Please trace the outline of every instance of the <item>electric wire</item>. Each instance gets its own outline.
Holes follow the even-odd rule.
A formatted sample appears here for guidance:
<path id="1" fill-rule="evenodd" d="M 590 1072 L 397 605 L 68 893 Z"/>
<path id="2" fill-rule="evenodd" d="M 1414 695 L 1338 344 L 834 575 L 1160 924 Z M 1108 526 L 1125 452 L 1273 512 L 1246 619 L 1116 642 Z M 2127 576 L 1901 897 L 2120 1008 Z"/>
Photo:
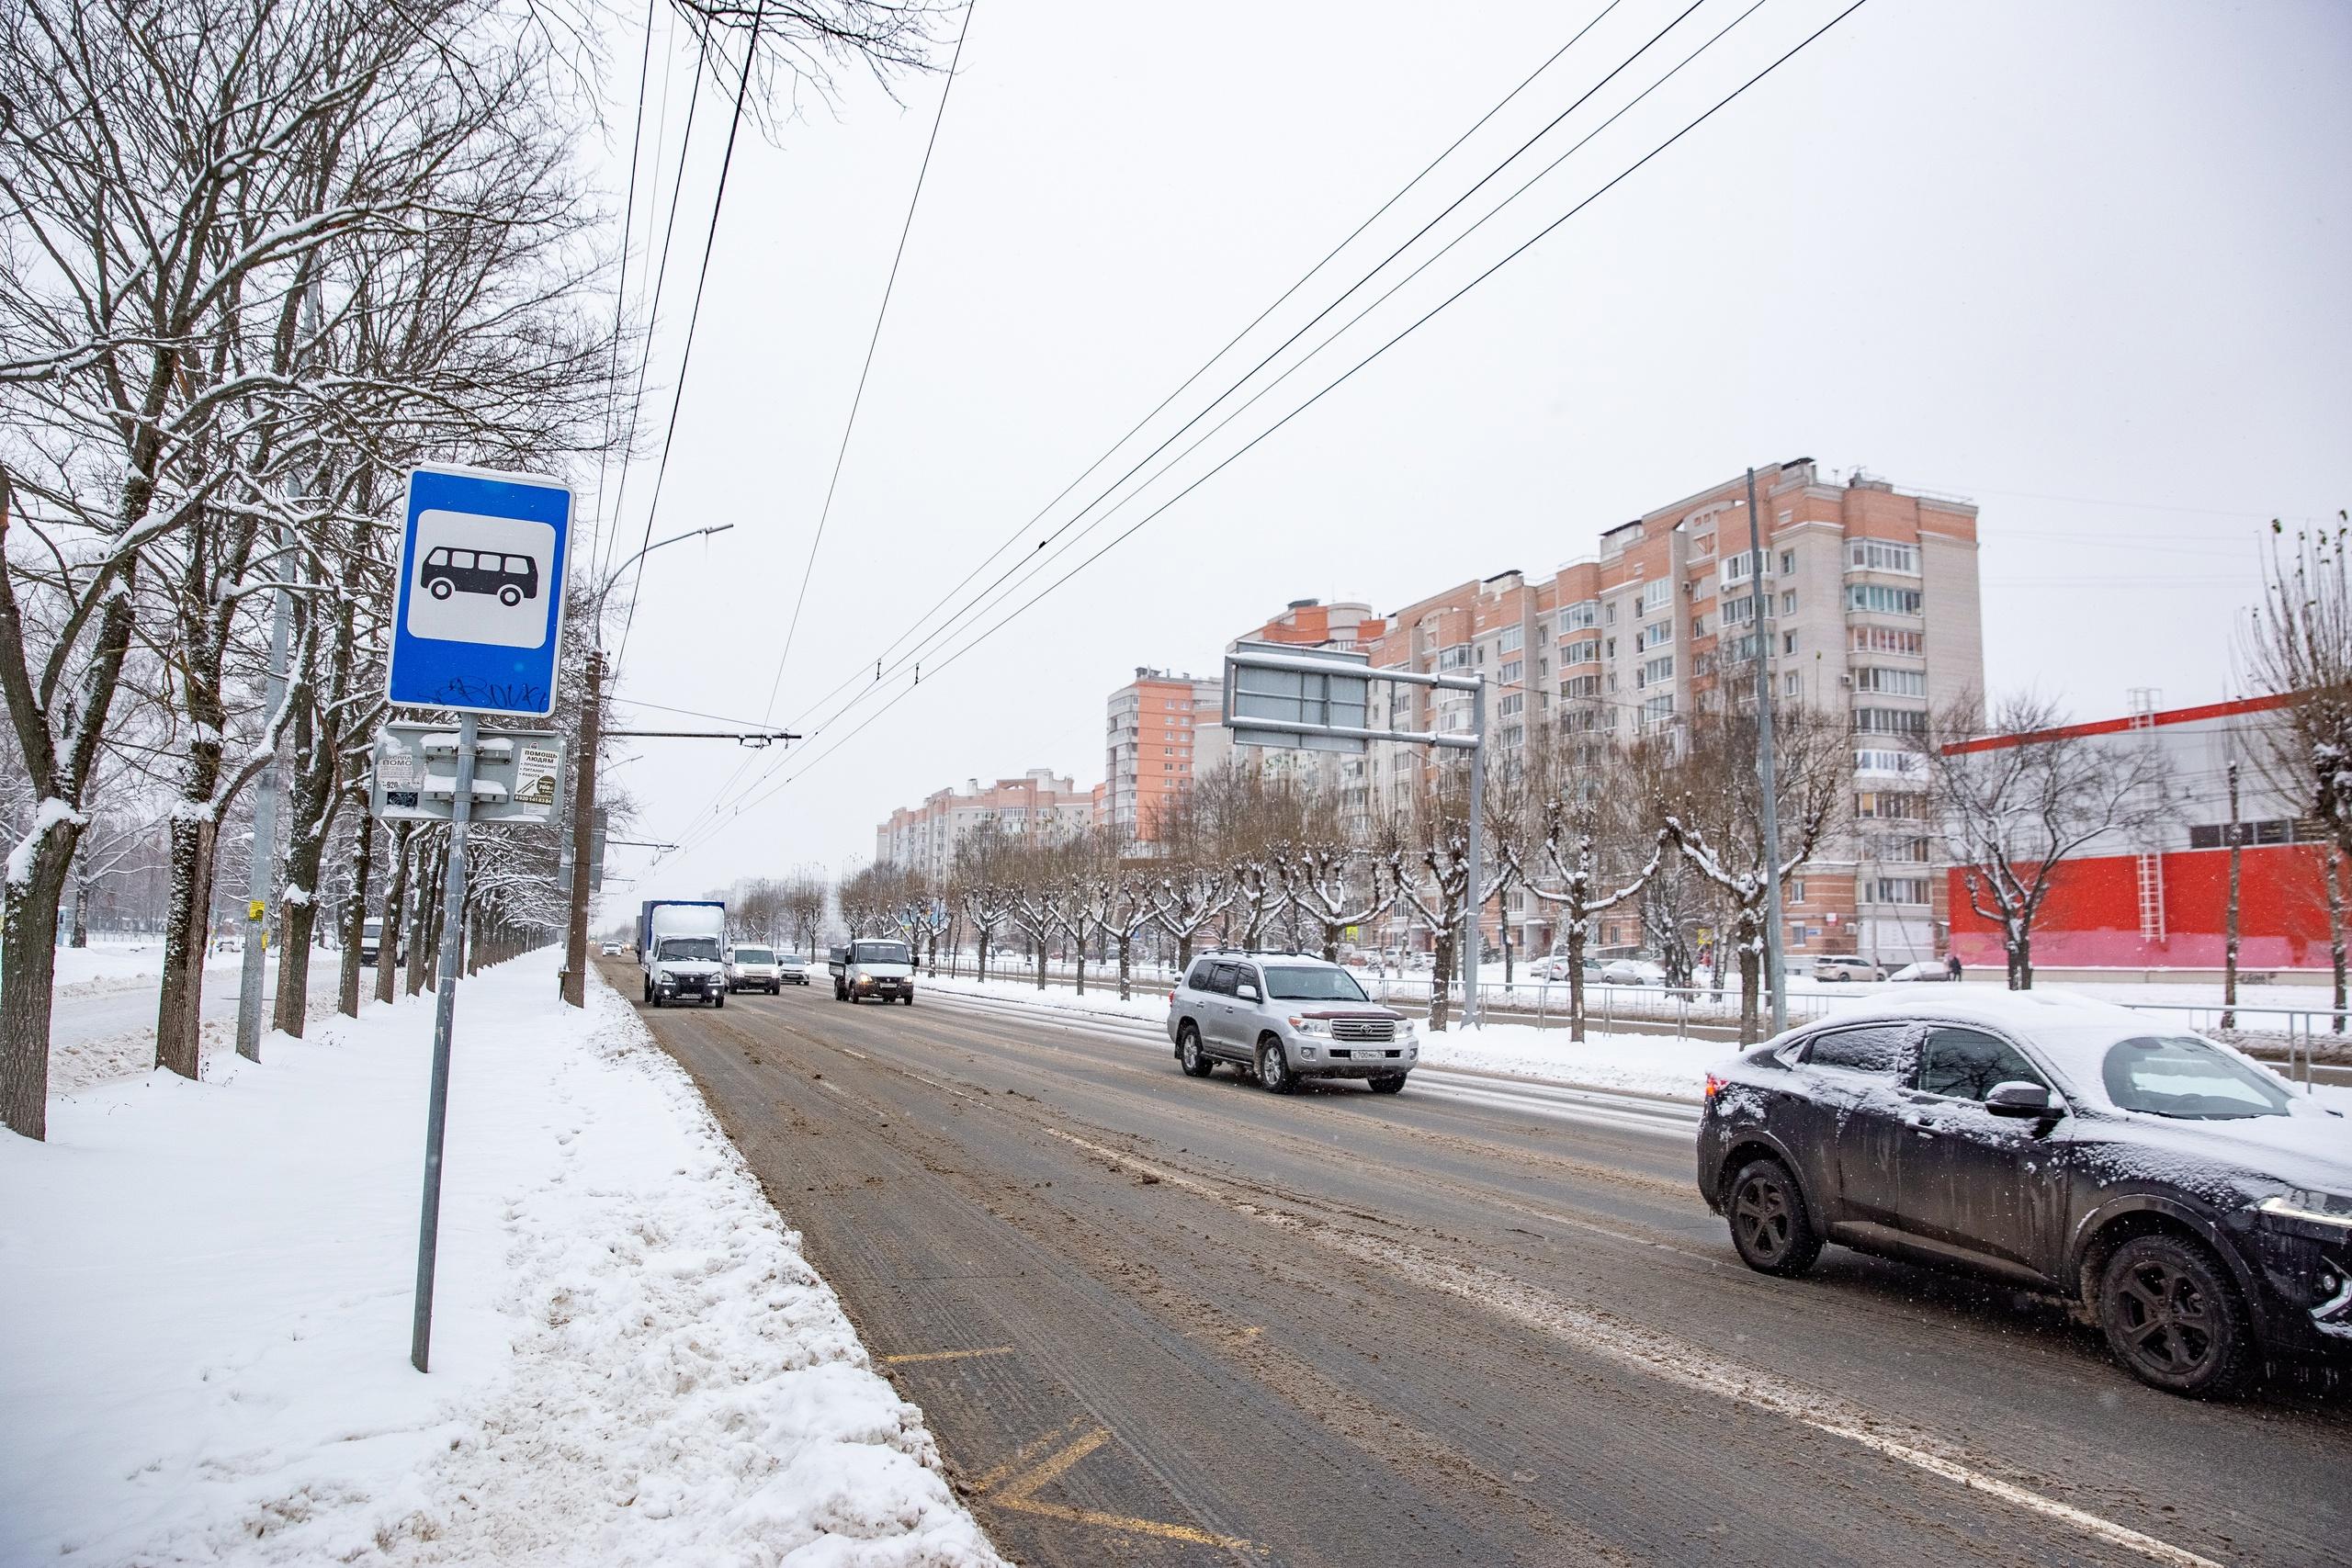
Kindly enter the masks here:
<path id="1" fill-rule="evenodd" d="M 1481 284 L 1679 142 L 1860 9 L 1868 0 L 1852 0 L 1826 21 L 1509 253 L 1479 273 L 1232 454 L 1224 458 L 1006 615 L 956 649 L 935 670 L 950 667 L 1042 600 L 1317 403 Z M 919 682 L 909 684 L 854 728 L 758 795 L 738 805 L 736 814 L 763 803 L 848 744 L 914 690 Z M 682 840 L 680 852 L 694 846 L 697 840 Z"/>
<path id="2" fill-rule="evenodd" d="M 1410 283 L 1436 262 L 1500 213 L 1563 163 L 1670 80 L 1760 8 L 1766 0 L 1752 0 L 1751 4 L 1654 81 L 1576 142 L 1557 155 L 1499 202 L 1356 313 L 1244 402 L 1229 412 L 1213 427 L 1200 435 L 1121 500 L 1038 563 L 1030 574 L 1033 578 L 1082 539 L 1108 522 L 1159 479 L 1310 362 L 1371 312 Z M 822 734 L 852 709 L 873 694 L 877 687 L 870 685 L 862 689 L 810 729 L 811 736 Z M 1021 584 L 1017 581 L 1000 593 L 994 592 L 996 584 L 958 615 L 983 614 L 1019 591 Z M 907 661 L 902 660 L 885 671 L 877 660 L 876 682 L 897 672 Z M 781 763 L 781 759 L 763 772 L 751 787 L 754 788 L 774 773 Z M 725 802 L 727 789 L 723 787 L 718 797 L 707 811 L 717 811 Z M 691 832 L 701 826 L 700 817 L 689 822 L 687 831 Z M 1087 510 L 1102 499 L 1099 495 Z M 737 777 L 747 770 L 739 768 Z M 1034 555 L 1028 559 L 1037 561 Z"/>
<path id="3" fill-rule="evenodd" d="M 767 0 L 760 0 L 748 39 L 698 273 L 661 457 L 657 465 L 653 494 L 648 506 L 643 550 L 650 545 L 682 404 L 717 231 L 747 95 L 749 79 L 755 62 Z M 615 679 L 626 656 L 639 596 L 633 587 L 613 669 Z M 642 582 L 643 558 L 641 553 L 636 565 L 637 581 Z"/>
<path id="4" fill-rule="evenodd" d="M 1611 0 L 1603 9 L 1352 230 L 1116 440 L 1028 520 L 1018 526 L 881 651 L 884 660 L 991 564 L 1155 419 L 1407 195 L 1623 2 Z M 864 673 L 864 664 L 810 705 L 810 711 L 824 705 Z"/>
<path id="5" fill-rule="evenodd" d="M 977 0 L 968 0 L 947 73 L 868 344 L 808 555 L 763 715 L 772 715 L 774 703 L 789 656 L 862 400 L 950 96 Z"/>
<path id="6" fill-rule="evenodd" d="M 648 0 L 632 130 L 631 156 L 625 202 L 620 262 L 616 291 L 613 337 L 607 372 L 607 398 L 603 422 L 593 508 L 599 534 L 590 552 L 592 558 L 609 554 L 610 523 L 603 510 L 604 491 L 612 444 L 614 415 L 620 386 L 619 361 L 628 310 L 628 284 L 632 247 L 638 177 L 641 158 L 643 120 L 657 0 Z"/>

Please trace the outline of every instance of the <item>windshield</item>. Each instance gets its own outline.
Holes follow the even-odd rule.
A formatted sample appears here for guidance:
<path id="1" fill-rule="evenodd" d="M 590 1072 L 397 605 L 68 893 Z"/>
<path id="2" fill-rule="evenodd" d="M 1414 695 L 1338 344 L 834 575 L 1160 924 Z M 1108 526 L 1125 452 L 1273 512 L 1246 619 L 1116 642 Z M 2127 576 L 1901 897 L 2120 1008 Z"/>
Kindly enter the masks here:
<path id="1" fill-rule="evenodd" d="M 658 958 L 667 961 L 683 961 L 700 960 L 715 962 L 719 959 L 719 945 L 717 937 L 676 937 L 663 940 L 660 944 Z"/>
<path id="2" fill-rule="evenodd" d="M 2121 1109 L 2178 1118 L 2231 1119 L 2289 1114 L 2290 1098 L 2284 1089 L 2205 1041 L 2193 1037 L 2139 1037 L 2121 1041 L 2109 1049 L 2102 1070 L 2109 1100 Z"/>
<path id="3" fill-rule="evenodd" d="M 1368 998 L 1353 977 L 1343 970 L 1333 969 L 1266 965 L 1264 971 L 1270 999 L 1364 1002 Z"/>
<path id="4" fill-rule="evenodd" d="M 738 964 L 772 964 L 775 961 L 773 952 L 764 948 L 739 947 L 734 950 L 735 959 Z"/>
<path id="5" fill-rule="evenodd" d="M 788 965 L 797 965 L 805 963 L 805 959 L 799 953 L 786 953 L 777 960 L 779 964 Z"/>
<path id="6" fill-rule="evenodd" d="M 850 961 L 858 964 L 904 964 L 910 962 L 908 946 L 904 943 L 893 942 L 858 942 L 854 946 Z"/>

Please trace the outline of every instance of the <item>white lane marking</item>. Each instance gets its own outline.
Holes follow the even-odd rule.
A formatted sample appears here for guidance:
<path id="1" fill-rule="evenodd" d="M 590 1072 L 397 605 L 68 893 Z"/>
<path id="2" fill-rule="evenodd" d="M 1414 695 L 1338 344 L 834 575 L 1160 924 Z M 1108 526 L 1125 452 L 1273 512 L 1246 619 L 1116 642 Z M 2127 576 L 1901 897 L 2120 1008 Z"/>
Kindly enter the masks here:
<path id="1" fill-rule="evenodd" d="M 1600 1358 L 1693 1391 L 1762 1410 L 2072 1528 L 2172 1568 L 2223 1568 L 2214 1561 L 1987 1473 L 1954 1457 L 1936 1436 L 1884 1418 L 1846 1399 L 1737 1364 L 1651 1327 L 1576 1306 L 1497 1270 L 1430 1255 L 1401 1242 L 1376 1240 L 1238 1200 L 1154 1163 L 1048 1128 L 1046 1132 L 1102 1157 L 1154 1176 L 1162 1183 L 1224 1203 L 1238 1213 L 1456 1297 Z"/>

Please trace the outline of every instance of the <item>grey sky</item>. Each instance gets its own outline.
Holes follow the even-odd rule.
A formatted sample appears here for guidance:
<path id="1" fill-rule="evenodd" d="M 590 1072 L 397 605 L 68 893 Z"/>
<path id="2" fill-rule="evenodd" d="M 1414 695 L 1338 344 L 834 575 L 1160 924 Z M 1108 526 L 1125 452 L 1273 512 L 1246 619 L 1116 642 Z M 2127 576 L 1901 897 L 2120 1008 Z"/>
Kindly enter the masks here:
<path id="1" fill-rule="evenodd" d="M 1762 461 L 1802 455 L 1981 502 L 1990 680 L 2058 694 L 2083 716 L 2116 712 L 2135 684 L 2183 705 L 2225 694 L 2232 612 L 2253 598 L 2261 521 L 2352 505 L 2346 227 L 2352 215 L 2352 14 L 2339 5 L 1871 4 L 1405 343 L 820 761 L 875 703 L 798 749 L 751 759 L 765 799 L 709 837 L 695 829 L 740 761 L 731 748 L 645 741 L 622 778 L 647 806 L 645 837 L 707 840 L 667 861 L 616 851 L 607 907 L 869 852 L 877 818 L 944 784 L 1043 766 L 1099 779 L 1103 695 L 1144 662 L 1211 671 L 1223 641 L 1299 596 L 1365 598 L 1385 610 L 1442 585 L 1514 567 L 1540 575 L 1591 551 L 1598 530 Z M 977 15 L 774 718 L 787 723 L 863 665 L 1327 249 L 1596 12 L 1603 0 L 1479 6 L 1476 28 L 1437 31 L 1447 12 L 1397 5 L 1135 7 L 989 0 Z M 628 649 L 623 698 L 759 719 L 940 84 L 902 84 L 903 107 L 871 89 L 738 152 L 656 533 L 728 520 L 735 532 L 654 557 Z M 1520 242 L 1837 11 L 1827 0 L 1773 1 L 1176 471 L 1189 479 Z M 1623 0 L 1612 16 L 1277 319 L 1286 333 L 1679 10 L 1682 0 Z M 689 175 L 653 379 L 672 378 L 716 160 Z M 1556 152 L 1746 6 L 1713 1 L 1555 135 Z M 618 528 L 634 547 L 651 465 L 636 473 Z M 1166 480 L 1080 547 L 1087 553 L 1175 488 Z M 725 129 L 707 91 L 698 146 L 714 153 Z M 1187 415 L 1257 355 L 1179 400 Z M 665 159 L 673 157 L 685 86 L 682 56 Z"/>

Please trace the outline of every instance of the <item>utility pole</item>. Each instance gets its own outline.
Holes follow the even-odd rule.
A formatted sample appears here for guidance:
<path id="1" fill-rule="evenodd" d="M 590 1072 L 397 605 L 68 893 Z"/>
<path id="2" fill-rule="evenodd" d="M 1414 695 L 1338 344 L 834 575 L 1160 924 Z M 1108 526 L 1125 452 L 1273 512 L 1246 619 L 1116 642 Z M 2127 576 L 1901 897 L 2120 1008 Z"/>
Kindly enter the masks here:
<path id="1" fill-rule="evenodd" d="M 1770 1003 L 1770 1030 L 1775 1036 L 1788 1027 L 1781 942 L 1783 916 L 1777 818 L 1777 790 L 1771 680 L 1769 655 L 1771 636 L 1765 621 L 1770 602 L 1764 586 L 1765 558 L 1753 467 L 1747 469 L 1747 502 L 1751 535 L 1751 600 L 1757 644 L 1756 667 L 1758 750 L 1757 767 L 1761 797 L 1761 823 L 1767 886 L 1767 915 L 1764 954 Z"/>
<path id="2" fill-rule="evenodd" d="M 2229 848 L 2225 940 L 2224 1009 L 2218 1026 L 2224 1031 L 2237 1027 L 2234 1010 L 2238 998 L 2238 976 L 2241 922 L 2241 884 L 2243 835 L 2241 830 L 2239 763 L 2233 750 L 2226 767 L 2229 816 Z"/>
<path id="3" fill-rule="evenodd" d="M 275 748 L 270 760 L 255 778 L 252 844 L 249 859 L 247 923 L 244 934 L 234 1039 L 237 1055 L 249 1060 L 259 1061 L 259 1038 L 275 853 L 278 759 Z M 274 723 L 286 694 L 290 594 L 282 587 L 275 590 L 269 661 L 264 706 L 265 727 Z M 285 571 L 291 560 L 292 540 L 280 536 L 288 559 L 277 570 Z"/>
<path id="4" fill-rule="evenodd" d="M 568 901 L 566 959 L 561 998 L 569 1005 L 583 1008 L 592 841 L 601 721 L 602 686 L 605 672 L 601 647 L 602 614 L 605 596 L 628 569 L 652 551 L 686 539 L 729 531 L 734 525 L 718 525 L 689 531 L 649 545 L 616 565 L 592 595 L 589 618 L 591 640 L 572 807 L 572 880 Z"/>
<path id="5" fill-rule="evenodd" d="M 1487 726 L 1485 682 L 1481 676 L 1473 693 L 1473 731 L 1476 742 L 1470 754 L 1468 846 L 1464 897 L 1467 928 L 1464 942 L 1464 1023 L 1469 1027 L 1478 1027 L 1483 1020 L 1478 989 L 1479 947 L 1482 938 L 1482 862 L 1484 767 Z"/>

